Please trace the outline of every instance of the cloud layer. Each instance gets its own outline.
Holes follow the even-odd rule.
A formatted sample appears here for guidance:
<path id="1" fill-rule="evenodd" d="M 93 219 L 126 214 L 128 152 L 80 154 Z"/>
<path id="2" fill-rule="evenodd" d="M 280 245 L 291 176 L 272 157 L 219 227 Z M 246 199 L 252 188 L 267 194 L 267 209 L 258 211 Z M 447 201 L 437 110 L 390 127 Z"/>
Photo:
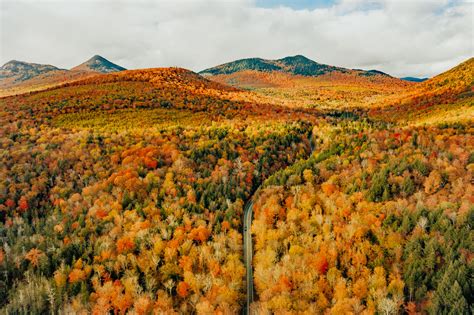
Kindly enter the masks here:
<path id="1" fill-rule="evenodd" d="M 331 6 L 298 10 L 283 6 L 260 8 L 254 0 L 220 0 L 94 1 L 90 0 L 74 1 L 20 1 L 0 0 L 0 62 L 4 63 L 12 59 L 51 64 L 66 68 L 77 65 L 95 54 L 99 54 L 127 68 L 140 68 L 164 66 L 181 66 L 196 71 L 236 59 L 249 57 L 280 58 L 289 55 L 302 54 L 318 62 L 351 68 L 378 69 L 396 76 L 433 76 L 474 55 L 473 3 L 469 0 L 340 0 Z"/>

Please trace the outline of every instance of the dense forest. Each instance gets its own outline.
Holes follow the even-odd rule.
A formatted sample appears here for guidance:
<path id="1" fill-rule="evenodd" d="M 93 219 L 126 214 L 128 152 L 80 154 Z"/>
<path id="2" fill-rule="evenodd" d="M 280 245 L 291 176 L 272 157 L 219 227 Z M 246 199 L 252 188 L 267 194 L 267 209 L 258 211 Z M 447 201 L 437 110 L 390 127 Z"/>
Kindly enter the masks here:
<path id="1" fill-rule="evenodd" d="M 150 310 L 189 312 L 196 310 L 205 313 L 212 311 L 238 312 L 243 295 L 243 274 L 241 224 L 244 204 L 251 194 L 270 174 L 308 156 L 311 121 L 301 120 L 298 113 L 292 113 L 293 123 L 277 118 L 284 110 L 260 114 L 252 111 L 252 103 L 241 116 L 236 110 L 248 105 L 179 89 L 154 85 L 151 92 L 148 86 L 129 81 L 105 82 L 98 90 L 96 80 L 52 91 L 2 100 L 2 180 L 0 188 L 1 237 L 6 241 L 0 256 L 3 309 L 8 313 L 79 312 L 83 311 L 101 314 L 108 311 L 146 313 Z M 226 91 L 208 89 L 209 94 Z M 191 74 L 170 69 L 171 73 Z M 247 115 L 256 115 L 250 120 Z"/>
<path id="2" fill-rule="evenodd" d="M 135 314 L 170 313 L 239 314 L 245 305 L 245 263 L 243 257 L 243 215 L 245 205 L 253 199 L 254 282 L 256 298 L 251 307 L 256 313 L 347 314 L 468 314 L 473 311 L 474 191 L 474 129 L 470 117 L 439 122 L 440 113 L 472 112 L 472 59 L 451 72 L 415 86 L 383 75 L 329 74 L 325 79 L 264 73 L 260 77 L 273 84 L 250 91 L 225 85 L 227 79 L 219 75 L 209 80 L 190 71 L 177 68 L 126 71 L 96 76 L 40 91 L 0 98 L 0 312 L 8 314 L 52 313 Z M 405 106 L 415 113 L 408 118 L 400 107 Z M 358 106 L 366 101 L 379 107 Z"/>
<path id="3" fill-rule="evenodd" d="M 330 314 L 379 314 L 415 313 L 422 310 L 435 314 L 467 314 L 473 302 L 472 285 L 474 238 L 472 227 L 474 220 L 474 189 L 472 182 L 474 167 L 474 136 L 472 127 L 416 128 L 412 129 L 378 128 L 366 123 L 353 122 L 334 126 L 332 131 L 318 128 L 316 132 L 321 132 L 320 147 L 311 157 L 271 176 L 257 196 L 254 207 L 255 217 L 252 227 L 255 238 L 254 278 L 259 301 L 254 305 L 257 310 L 269 310 L 276 313 L 305 311 L 313 315 L 329 309 Z"/>

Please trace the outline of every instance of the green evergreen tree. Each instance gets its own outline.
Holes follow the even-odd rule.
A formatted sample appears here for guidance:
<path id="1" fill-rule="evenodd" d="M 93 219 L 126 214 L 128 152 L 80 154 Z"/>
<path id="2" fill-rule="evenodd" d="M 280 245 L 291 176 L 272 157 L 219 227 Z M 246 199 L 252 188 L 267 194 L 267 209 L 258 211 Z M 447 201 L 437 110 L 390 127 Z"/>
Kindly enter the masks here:
<path id="1" fill-rule="evenodd" d="M 467 302 L 462 293 L 462 289 L 457 281 L 455 281 L 449 293 L 448 300 L 449 298 L 449 304 L 450 304 L 447 308 L 449 309 L 448 314 L 456 315 L 461 314 L 469 314 Z"/>
<path id="2" fill-rule="evenodd" d="M 433 304 L 433 314 L 469 314 L 468 305 L 461 286 L 456 278 L 463 275 L 462 268 L 458 271 L 459 267 L 460 267 L 458 263 L 450 263 L 436 289 Z"/>

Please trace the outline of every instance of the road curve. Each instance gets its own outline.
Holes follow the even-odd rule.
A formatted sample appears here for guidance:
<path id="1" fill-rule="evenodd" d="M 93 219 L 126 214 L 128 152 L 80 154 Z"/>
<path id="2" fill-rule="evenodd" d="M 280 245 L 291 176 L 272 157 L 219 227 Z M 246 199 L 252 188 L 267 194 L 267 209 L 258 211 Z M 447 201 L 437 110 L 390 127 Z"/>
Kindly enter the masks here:
<path id="1" fill-rule="evenodd" d="M 250 306 L 254 299 L 253 269 L 252 261 L 253 257 L 253 251 L 251 229 L 252 220 L 253 212 L 253 199 L 251 198 L 246 204 L 244 209 L 243 232 L 243 242 L 244 260 L 246 268 L 246 304 L 244 309 L 243 314 L 250 315 Z M 309 136 L 310 148 L 310 157 L 314 151 L 314 147 L 312 139 L 312 132 Z"/>

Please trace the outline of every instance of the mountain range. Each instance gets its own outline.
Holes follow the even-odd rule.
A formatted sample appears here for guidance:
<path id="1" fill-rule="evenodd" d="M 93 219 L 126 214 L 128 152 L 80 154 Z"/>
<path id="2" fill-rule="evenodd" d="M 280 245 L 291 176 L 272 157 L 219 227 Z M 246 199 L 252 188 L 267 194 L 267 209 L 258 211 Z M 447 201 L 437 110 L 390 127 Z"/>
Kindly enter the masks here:
<path id="1" fill-rule="evenodd" d="M 221 83 L 247 89 L 290 86 L 298 85 L 302 89 L 308 89 L 308 82 L 334 81 L 345 82 L 351 82 L 356 85 L 389 84 L 403 86 L 423 82 L 425 78 L 406 77 L 399 79 L 377 70 L 371 70 L 351 69 L 319 63 L 301 55 L 296 55 L 274 60 L 259 58 L 249 58 L 237 60 L 226 63 L 200 71 L 199 74 L 212 80 Z M 53 65 L 32 63 L 14 60 L 8 62 L 0 68 L 0 96 L 4 96 L 40 90 L 62 84 L 102 74 L 112 73 L 126 70 L 125 68 L 112 62 L 101 56 L 95 55 L 88 60 L 70 69 L 62 69 Z M 313 83 L 311 89 L 316 88 Z"/>
<path id="2" fill-rule="evenodd" d="M 252 58 L 242 59 L 230 62 L 200 71 L 199 74 L 206 76 L 227 75 L 243 71 L 276 72 L 294 75 L 298 75 L 310 77 L 315 77 L 332 73 L 355 73 L 360 76 L 382 76 L 391 77 L 387 74 L 377 70 L 370 70 L 350 69 L 318 63 L 302 55 L 290 56 L 275 60 L 270 60 L 259 58 Z M 114 63 L 99 55 L 94 55 L 92 58 L 74 67 L 69 70 L 46 64 L 29 63 L 24 61 L 12 60 L 0 67 L 0 87 L 4 89 L 11 87 L 20 85 L 24 82 L 39 76 L 46 81 L 56 81 L 60 78 L 68 77 L 74 79 L 91 73 L 108 73 L 126 70 L 125 68 Z M 408 77 L 402 79 L 407 81 L 420 82 L 427 80 Z"/>

